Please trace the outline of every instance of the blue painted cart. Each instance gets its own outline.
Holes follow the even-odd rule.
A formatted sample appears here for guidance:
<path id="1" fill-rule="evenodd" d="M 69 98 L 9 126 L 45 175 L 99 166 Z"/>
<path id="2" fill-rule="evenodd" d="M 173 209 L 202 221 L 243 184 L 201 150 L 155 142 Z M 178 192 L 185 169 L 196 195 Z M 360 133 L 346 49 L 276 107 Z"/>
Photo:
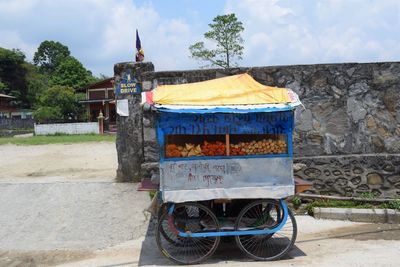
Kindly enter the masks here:
<path id="1" fill-rule="evenodd" d="M 285 255 L 292 247 L 296 239 L 297 229 L 295 218 L 287 207 L 284 199 L 294 194 L 294 184 L 292 162 L 292 135 L 294 123 L 292 107 L 275 108 L 271 107 L 242 109 L 228 108 L 194 109 L 175 109 L 161 108 L 157 109 L 157 136 L 160 147 L 160 197 L 163 204 L 159 212 L 156 238 L 159 249 L 169 259 L 180 264 L 196 264 L 210 257 L 216 250 L 221 238 L 232 236 L 241 250 L 253 260 L 276 260 Z"/>

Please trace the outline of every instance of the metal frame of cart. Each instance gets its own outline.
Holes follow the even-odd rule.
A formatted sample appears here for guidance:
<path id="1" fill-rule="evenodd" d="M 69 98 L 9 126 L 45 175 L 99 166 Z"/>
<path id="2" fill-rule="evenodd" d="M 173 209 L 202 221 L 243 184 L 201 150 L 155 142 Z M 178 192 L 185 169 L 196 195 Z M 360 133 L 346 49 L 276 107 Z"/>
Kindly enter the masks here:
<path id="1" fill-rule="evenodd" d="M 221 237 L 233 236 L 241 250 L 250 257 L 256 260 L 276 260 L 286 254 L 293 246 L 297 233 L 296 220 L 286 205 L 284 199 L 294 194 L 294 183 L 292 167 L 293 108 L 285 108 L 240 109 L 228 108 L 202 109 L 158 109 L 157 130 L 157 137 L 160 147 L 160 198 L 164 205 L 160 208 L 156 237 L 159 249 L 166 257 L 179 264 L 194 264 L 205 260 L 215 252 Z M 212 156 L 200 155 L 189 157 L 166 157 L 166 147 L 170 142 L 179 143 L 191 142 L 197 145 L 205 141 L 216 141 L 225 143 L 225 155 Z M 279 153 L 263 153 L 258 149 L 254 154 L 240 155 L 230 155 L 230 147 L 241 140 L 252 139 L 263 140 L 275 138 L 286 142 L 286 150 Z M 215 210 L 218 201 L 225 208 L 226 200 L 228 203 L 245 201 L 233 218 L 228 216 L 219 216 Z M 232 221 L 223 227 L 221 220 Z"/>

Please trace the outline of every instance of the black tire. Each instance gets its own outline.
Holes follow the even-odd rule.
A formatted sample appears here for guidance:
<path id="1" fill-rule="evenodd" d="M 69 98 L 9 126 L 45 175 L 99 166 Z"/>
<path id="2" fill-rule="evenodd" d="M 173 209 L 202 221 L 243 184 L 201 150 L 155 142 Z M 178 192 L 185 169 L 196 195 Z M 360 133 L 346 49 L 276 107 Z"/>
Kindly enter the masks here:
<path id="1" fill-rule="evenodd" d="M 156 237 L 157 245 L 160 250 L 167 258 L 176 263 L 186 265 L 199 263 L 205 260 L 213 254 L 219 245 L 220 237 L 179 237 L 176 233 L 176 228 L 183 232 L 199 233 L 200 232 L 214 232 L 219 231 L 219 225 L 216 217 L 211 210 L 202 204 L 194 203 L 183 203 L 181 204 L 177 204 L 172 215 L 172 220 L 168 221 L 169 217 L 168 212 L 161 212 L 156 231 Z"/>
<path id="2" fill-rule="evenodd" d="M 285 225 L 278 231 L 273 234 L 255 235 L 245 235 L 235 236 L 235 240 L 238 246 L 246 255 L 255 260 L 261 261 L 269 261 L 276 260 L 284 256 L 292 248 L 297 236 L 297 225 L 294 217 L 291 211 L 288 208 L 288 216 Z M 235 230 L 246 229 L 260 230 L 263 229 L 270 229 L 274 228 L 282 222 L 284 212 L 279 201 L 271 200 L 258 200 L 249 204 L 241 210 L 235 224 Z"/>
<path id="3" fill-rule="evenodd" d="M 168 230 L 168 224 L 161 224 L 161 227 L 157 227 L 160 223 L 160 219 L 164 214 L 168 212 L 166 203 L 165 205 L 164 203 L 160 208 L 158 214 L 158 223 L 156 229 L 156 231 L 159 231 L 167 241 L 177 246 L 181 246 L 183 238 L 175 235 L 169 231 Z"/>

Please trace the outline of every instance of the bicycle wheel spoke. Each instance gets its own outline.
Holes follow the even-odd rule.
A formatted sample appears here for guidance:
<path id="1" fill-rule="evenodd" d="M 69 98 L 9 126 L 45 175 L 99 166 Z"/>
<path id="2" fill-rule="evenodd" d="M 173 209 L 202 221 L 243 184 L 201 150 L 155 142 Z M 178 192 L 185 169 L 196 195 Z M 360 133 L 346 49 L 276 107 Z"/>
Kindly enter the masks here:
<path id="1" fill-rule="evenodd" d="M 297 227 L 293 215 L 289 211 L 284 227 L 274 233 L 268 234 L 249 236 L 236 236 L 235 240 L 240 249 L 250 257 L 257 260 L 274 260 L 281 257 L 290 250 L 294 243 L 297 233 Z M 246 230 L 254 226 L 258 229 L 274 229 L 282 222 L 283 216 L 283 209 L 280 204 L 280 202 L 269 200 L 260 200 L 249 204 L 241 211 L 236 221 L 235 226 L 235 230 Z"/>
<path id="2" fill-rule="evenodd" d="M 212 255 L 216 249 L 220 241 L 220 237 L 178 237 L 169 224 L 168 219 L 168 214 L 164 213 L 160 218 L 156 234 L 157 245 L 164 255 L 176 263 L 185 264 L 192 264 L 200 262 Z M 205 230 L 219 231 L 219 224 L 214 214 L 206 207 L 197 203 L 184 203 L 182 204 L 177 204 L 173 213 L 172 218 L 174 226 L 178 231 L 195 233 L 204 232 L 204 228 Z"/>

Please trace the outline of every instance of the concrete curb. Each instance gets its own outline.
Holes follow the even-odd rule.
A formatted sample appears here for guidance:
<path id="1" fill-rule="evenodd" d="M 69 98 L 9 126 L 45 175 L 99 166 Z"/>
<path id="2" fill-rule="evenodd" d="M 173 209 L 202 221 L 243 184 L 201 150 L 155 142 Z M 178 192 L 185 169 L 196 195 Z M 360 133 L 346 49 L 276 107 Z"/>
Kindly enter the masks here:
<path id="1" fill-rule="evenodd" d="M 316 207 L 313 208 L 314 216 L 317 219 L 347 220 L 356 222 L 383 223 L 400 224 L 400 211 L 395 210 L 391 209 L 366 209 L 344 208 L 322 208 Z"/>

